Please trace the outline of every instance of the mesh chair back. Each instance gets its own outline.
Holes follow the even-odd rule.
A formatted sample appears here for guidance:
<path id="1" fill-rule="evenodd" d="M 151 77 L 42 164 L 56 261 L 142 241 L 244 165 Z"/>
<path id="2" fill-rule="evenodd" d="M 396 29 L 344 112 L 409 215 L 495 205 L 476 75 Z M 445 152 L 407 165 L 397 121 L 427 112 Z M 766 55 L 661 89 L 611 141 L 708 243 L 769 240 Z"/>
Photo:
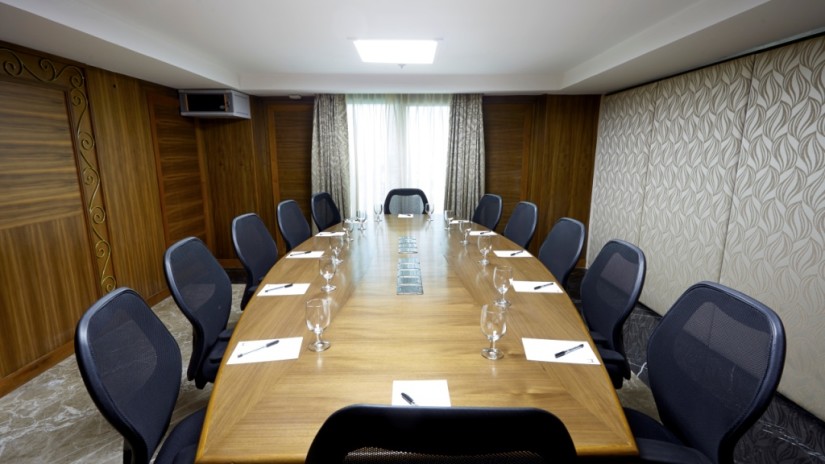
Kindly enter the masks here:
<path id="1" fill-rule="evenodd" d="M 770 308 L 740 292 L 716 283 L 700 282 L 687 290 L 666 314 L 649 340 L 648 359 L 650 385 L 663 424 L 686 444 L 701 451 L 715 462 L 733 462 L 734 446 L 741 436 L 763 413 L 774 394 L 782 373 L 785 354 L 785 335 L 781 320 Z"/>
<path id="2" fill-rule="evenodd" d="M 309 464 L 356 463 L 360 462 L 381 463 L 483 463 L 496 462 L 519 463 L 567 463 L 575 461 L 575 448 L 566 427 L 557 417 L 546 411 L 534 408 L 467 408 L 403 407 L 368 405 L 352 405 L 335 412 L 326 420 L 313 441 L 305 462 Z"/>
<path id="3" fill-rule="evenodd" d="M 494 230 L 498 225 L 502 216 L 503 202 L 501 196 L 494 194 L 484 194 L 480 200 L 476 208 L 472 217 L 472 222 L 482 225 L 490 230 Z"/>
<path id="4" fill-rule="evenodd" d="M 320 192 L 312 195 L 311 202 L 311 214 L 314 222 L 319 231 L 323 231 L 332 226 L 341 223 L 342 220 L 339 209 L 329 193 L 325 192 Z"/>
<path id="5" fill-rule="evenodd" d="M 428 203 L 427 195 L 422 190 L 415 188 L 399 188 L 390 190 L 387 195 L 384 202 L 384 214 L 423 214 Z"/>
<path id="6" fill-rule="evenodd" d="M 78 366 L 85 385 L 98 409 L 107 420 L 124 438 L 124 462 L 148 463 L 167 430 L 180 387 L 181 355 L 176 341 L 165 326 L 137 293 L 127 288 L 118 288 L 100 299 L 80 318 L 75 335 L 75 349 Z"/>
<path id="7" fill-rule="evenodd" d="M 195 237 L 189 237 L 174 244 L 166 250 L 164 261 L 164 269 L 167 281 L 174 300 L 180 309 L 193 326 L 193 348 L 187 372 L 188 379 L 194 379 L 199 387 L 211 380 L 203 376 L 203 365 L 210 349 L 217 341 L 219 336 L 226 328 L 231 310 L 232 294 L 231 283 L 226 273 L 202 241 Z"/>
<path id="8" fill-rule="evenodd" d="M 522 201 L 517 204 L 512 213 L 503 231 L 503 235 L 515 243 L 523 248 L 527 248 L 532 240 L 537 224 L 538 210 L 536 204 L 526 201 Z"/>
<path id="9" fill-rule="evenodd" d="M 622 326 L 637 302 L 643 286 L 646 272 L 646 260 L 643 252 L 633 244 L 620 240 L 614 239 L 605 244 L 585 274 L 581 284 L 581 306 L 584 317 L 590 329 L 604 337 L 608 348 L 625 356 Z"/>
<path id="10" fill-rule="evenodd" d="M 309 223 L 300 208 L 297 202 L 293 200 L 287 200 L 280 202 L 277 208 L 277 218 L 280 231 L 286 243 L 287 252 L 296 247 L 306 240 L 311 237 L 312 233 Z"/>
<path id="11" fill-rule="evenodd" d="M 566 286 L 568 276 L 580 258 L 583 248 L 585 236 L 585 225 L 579 221 L 571 218 L 563 217 L 558 220 L 551 229 L 541 246 L 539 250 L 538 258 L 560 283 L 562 287 Z"/>
<path id="12" fill-rule="evenodd" d="M 248 213 L 235 218 L 232 223 L 232 238 L 235 251 L 247 275 L 245 290 L 241 303 L 241 309 L 245 308 L 249 300 L 253 296 L 262 280 L 278 259 L 278 251 L 275 241 L 266 226 L 256 213 Z"/>

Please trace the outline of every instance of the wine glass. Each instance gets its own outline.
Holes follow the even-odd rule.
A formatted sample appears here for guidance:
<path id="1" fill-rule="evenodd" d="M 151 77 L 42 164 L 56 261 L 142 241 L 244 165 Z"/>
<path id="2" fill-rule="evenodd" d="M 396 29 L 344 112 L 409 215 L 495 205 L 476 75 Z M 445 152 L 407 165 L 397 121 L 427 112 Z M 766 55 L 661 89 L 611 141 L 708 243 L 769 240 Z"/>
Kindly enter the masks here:
<path id="1" fill-rule="evenodd" d="M 472 223 L 473 222 L 469 221 L 465 224 L 463 231 L 463 239 L 461 243 L 466 246 L 469 242 L 469 236 L 473 229 Z"/>
<path id="2" fill-rule="evenodd" d="M 490 346 L 481 350 L 481 355 L 488 359 L 494 360 L 502 358 L 504 354 L 501 350 L 495 347 L 495 342 L 503 336 L 506 332 L 506 323 L 507 309 L 496 305 L 483 305 L 481 312 L 481 330 L 490 342 Z"/>
<path id="3" fill-rule="evenodd" d="M 453 211 L 451 210 L 444 210 L 445 229 L 449 230 L 450 228 L 450 224 L 453 218 Z"/>
<path id="4" fill-rule="evenodd" d="M 362 209 L 360 209 L 356 211 L 356 218 L 359 224 L 359 230 L 362 231 L 366 230 L 364 226 L 364 224 L 367 218 L 367 211 Z"/>
<path id="5" fill-rule="evenodd" d="M 434 208 L 432 204 L 427 203 L 425 206 L 425 211 L 428 216 L 427 222 L 428 221 L 429 222 L 433 221 L 432 216 L 434 212 Z"/>
<path id="6" fill-rule="evenodd" d="M 492 236 L 488 234 L 478 235 L 478 248 L 482 255 L 482 259 L 478 262 L 483 266 L 487 266 L 491 262 L 487 259 L 487 255 L 492 249 Z"/>
<path id="7" fill-rule="evenodd" d="M 321 339 L 321 335 L 328 326 L 330 321 L 330 300 L 318 298 L 306 301 L 306 321 L 308 329 L 316 334 L 316 340 L 307 346 L 309 350 L 318 352 L 326 350 L 330 346 L 330 342 Z"/>
<path id="8" fill-rule="evenodd" d="M 513 273 L 511 266 L 497 265 L 494 270 L 493 277 L 493 282 L 496 289 L 500 293 L 500 298 L 494 302 L 496 305 L 504 308 L 510 307 L 510 302 L 505 297 L 506 294 L 510 286 Z"/>
<path id="9" fill-rule="evenodd" d="M 345 233 L 346 239 L 349 242 L 353 241 L 352 235 L 355 219 L 349 218 L 344 220 L 343 229 Z"/>
<path id="10" fill-rule="evenodd" d="M 345 237 L 344 235 L 335 235 L 330 237 L 329 236 L 330 243 L 329 248 L 332 253 L 333 259 L 336 266 L 342 263 L 343 261 L 340 257 L 340 253 L 342 250 L 344 245 Z"/>
<path id="11" fill-rule="evenodd" d="M 375 222 L 379 223 L 382 222 L 383 218 L 383 205 L 380 203 L 376 203 L 373 208 L 373 209 L 375 216 Z"/>
<path id="12" fill-rule="evenodd" d="M 468 235 L 466 233 L 466 229 L 471 228 L 471 224 L 469 221 L 465 220 L 461 219 L 463 220 L 459 220 L 458 227 L 462 238 L 460 242 L 462 245 L 466 245 L 468 243 L 467 239 Z"/>
<path id="13" fill-rule="evenodd" d="M 328 294 L 337 288 L 329 283 L 335 274 L 337 266 L 332 255 L 324 253 L 319 260 L 319 267 L 320 275 L 326 280 L 326 284 L 321 289 Z"/>

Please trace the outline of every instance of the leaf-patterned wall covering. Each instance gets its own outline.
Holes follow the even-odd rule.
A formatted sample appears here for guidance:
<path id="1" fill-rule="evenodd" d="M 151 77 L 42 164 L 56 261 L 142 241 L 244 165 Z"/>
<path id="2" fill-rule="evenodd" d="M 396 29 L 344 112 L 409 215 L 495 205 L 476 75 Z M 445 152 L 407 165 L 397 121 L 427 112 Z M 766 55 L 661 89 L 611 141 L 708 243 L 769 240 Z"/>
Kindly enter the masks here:
<path id="1" fill-rule="evenodd" d="M 587 255 L 589 264 L 606 241 L 617 236 L 637 244 L 646 254 L 649 266 L 641 302 L 663 315 L 683 290 L 700 279 L 715 280 L 749 294 L 775 309 L 785 324 L 789 346 L 780 392 L 821 419 L 825 418 L 825 364 L 820 353 L 825 353 L 825 212 L 825 37 L 818 37 L 605 97 L 600 118 Z"/>

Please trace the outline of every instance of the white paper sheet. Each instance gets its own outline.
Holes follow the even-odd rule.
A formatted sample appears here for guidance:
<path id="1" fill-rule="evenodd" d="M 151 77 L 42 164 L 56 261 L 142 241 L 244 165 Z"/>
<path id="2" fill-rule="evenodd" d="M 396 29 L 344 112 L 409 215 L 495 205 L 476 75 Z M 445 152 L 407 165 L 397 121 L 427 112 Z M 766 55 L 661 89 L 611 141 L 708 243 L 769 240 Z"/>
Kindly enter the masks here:
<path id="1" fill-rule="evenodd" d="M 414 400 L 416 406 L 442 406 L 447 407 L 451 406 L 447 380 L 394 380 L 393 385 L 391 405 L 412 406 L 401 395 L 402 391 Z"/>
<path id="2" fill-rule="evenodd" d="M 306 293 L 310 285 L 309 283 L 294 283 L 289 287 L 284 287 L 289 283 L 278 283 L 276 284 L 266 284 L 263 288 L 258 291 L 257 296 L 273 296 L 296 295 L 301 295 Z"/>
<path id="3" fill-rule="evenodd" d="M 412 214 L 398 214 L 398 218 L 412 218 L 415 216 Z"/>
<path id="4" fill-rule="evenodd" d="M 320 232 L 315 236 L 320 237 L 329 237 L 342 236 L 346 234 L 342 231 L 337 231 L 339 232 Z"/>
<path id="5" fill-rule="evenodd" d="M 527 338 L 522 338 L 526 359 L 533 361 L 598 365 L 600 362 L 591 347 L 586 341 L 580 340 L 559 340 Z M 555 356 L 561 353 L 566 353 L 559 356 Z M 572 348 L 574 350 L 566 352 Z"/>
<path id="6" fill-rule="evenodd" d="M 531 257 L 531 254 L 525 250 L 493 250 L 494 254 L 498 257 L 503 258 L 518 258 Z"/>
<path id="7" fill-rule="evenodd" d="M 317 259 L 321 257 L 324 253 L 324 251 L 293 251 L 288 253 L 286 257 L 289 258 L 294 258 L 301 259 L 312 258 Z"/>
<path id="8" fill-rule="evenodd" d="M 496 232 L 492 231 L 471 231 L 469 236 L 489 235 L 493 236 L 494 235 L 498 235 Z"/>
<path id="9" fill-rule="evenodd" d="M 552 281 L 524 281 L 513 280 L 511 281 L 514 291 L 522 293 L 563 293 L 560 287 Z"/>
<path id="10" fill-rule="evenodd" d="M 294 359 L 298 358 L 302 344 L 303 337 L 293 337 L 291 338 L 273 339 L 242 341 L 237 344 L 226 364 L 242 364 Z M 266 347 L 267 344 L 276 340 L 279 343 Z"/>

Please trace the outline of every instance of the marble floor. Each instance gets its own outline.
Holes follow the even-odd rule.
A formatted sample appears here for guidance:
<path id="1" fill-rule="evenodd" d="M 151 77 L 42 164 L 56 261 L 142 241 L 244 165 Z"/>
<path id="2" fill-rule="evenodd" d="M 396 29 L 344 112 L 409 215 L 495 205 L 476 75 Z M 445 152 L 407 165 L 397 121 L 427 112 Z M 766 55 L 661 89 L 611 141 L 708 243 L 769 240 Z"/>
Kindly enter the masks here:
<path id="1" fill-rule="evenodd" d="M 81 379 L 74 356 L 71 356 L 28 383 L 0 399 L 0 463 L 30 464 L 49 463 L 86 463 L 114 464 L 122 462 L 122 438 L 101 416 L 90 398 Z M 180 343 L 184 370 L 190 353 L 190 326 L 170 296 L 153 308 Z M 182 371 L 182 387 L 177 406 L 172 419 L 173 423 L 207 403 L 212 385 L 208 385 L 202 390 L 196 389 L 193 382 L 187 381 Z M 648 387 L 635 376 L 618 391 L 621 403 L 645 412 L 655 413 Z M 243 285 L 235 284 L 230 325 L 241 315 L 236 303 L 241 300 Z"/>

